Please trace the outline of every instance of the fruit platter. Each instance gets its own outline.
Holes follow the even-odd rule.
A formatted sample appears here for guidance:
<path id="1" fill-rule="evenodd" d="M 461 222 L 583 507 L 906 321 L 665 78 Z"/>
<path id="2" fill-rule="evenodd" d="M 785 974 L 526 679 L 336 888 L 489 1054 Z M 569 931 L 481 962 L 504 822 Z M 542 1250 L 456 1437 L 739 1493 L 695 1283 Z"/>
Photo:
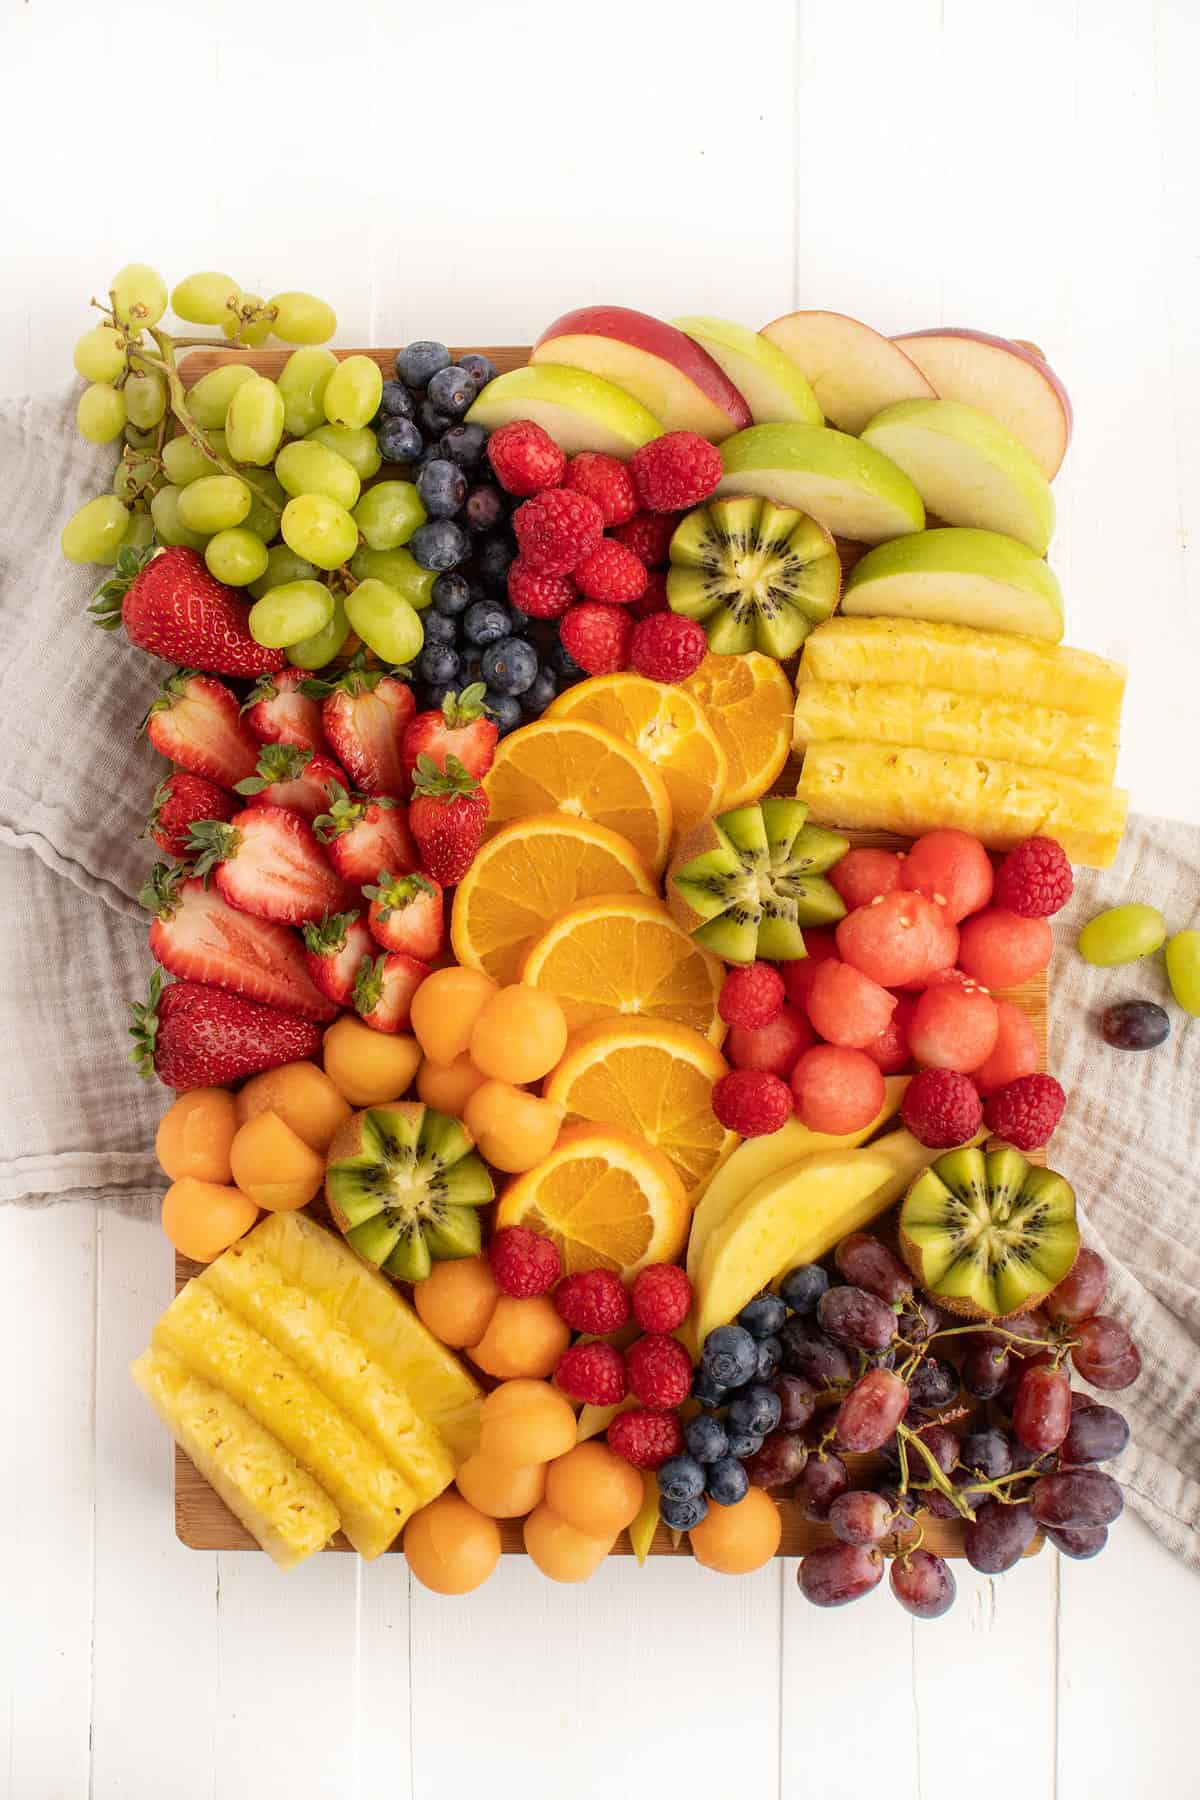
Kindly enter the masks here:
<path id="1" fill-rule="evenodd" d="M 512 1550 L 552 1581 L 585 1582 L 614 1554 L 691 1556 L 703 1570 L 738 1576 L 792 1554 L 808 1602 L 841 1606 L 884 1583 L 912 1617 L 939 1618 L 955 1601 L 954 1560 L 997 1575 L 1044 1547 L 1084 1560 L 1104 1549 L 1124 1501 L 1108 1464 L 1130 1440 L 1112 1396 L 1139 1378 L 1138 1346 L 1105 1303 L 1107 1271 L 1076 1218 L 1088 1172 L 1056 1167 L 1054 1132 L 1071 1098 L 1046 1065 L 1046 999 L 1057 953 L 1112 967 L 1163 951 L 1175 1006 L 1115 1002 L 1101 1026 L 1112 1056 L 1151 1051 L 1200 1012 L 1200 941 L 1135 896 L 1054 945 L 1076 867 L 1112 864 L 1128 804 L 1115 779 L 1125 670 L 1065 641 L 1064 599 L 1050 564 L 1056 477 L 1072 433 L 1067 392 L 1037 345 L 973 330 L 915 331 L 893 340 L 835 311 L 797 310 L 755 331 L 719 318 L 586 305 L 553 321 L 531 348 L 452 349 L 432 338 L 384 349 L 332 350 L 334 309 L 301 291 L 261 298 L 215 270 L 176 284 L 135 263 L 119 270 L 75 352 L 81 434 L 118 454 L 112 485 L 65 524 L 63 555 L 105 567 L 91 613 L 163 668 L 142 732 L 164 764 L 147 806 L 150 992 L 131 1003 L 134 1068 L 167 1090 L 155 1144 L 178 1283 L 131 1375 L 177 1443 L 176 1527 L 189 1545 L 264 1549 L 283 1571 L 326 1549 L 406 1554 L 415 1579 L 446 1596 L 476 1590 Z"/>

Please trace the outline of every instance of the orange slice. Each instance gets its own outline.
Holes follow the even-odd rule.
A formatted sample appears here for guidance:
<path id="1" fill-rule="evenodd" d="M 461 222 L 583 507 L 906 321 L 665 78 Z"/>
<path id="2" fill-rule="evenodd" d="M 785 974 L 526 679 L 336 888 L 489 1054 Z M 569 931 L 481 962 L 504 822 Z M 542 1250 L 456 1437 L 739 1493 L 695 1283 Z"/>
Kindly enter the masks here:
<path id="1" fill-rule="evenodd" d="M 728 769 L 726 787 L 720 798 L 721 810 L 740 806 L 769 792 L 784 768 L 791 748 L 790 708 L 794 704 L 788 680 L 777 660 L 757 652 L 733 655 L 707 655 L 697 671 L 679 686 L 701 704 L 709 723 L 726 754 Z"/>
<path id="2" fill-rule="evenodd" d="M 652 1145 L 670 1159 L 690 1193 L 706 1183 L 738 1142 L 737 1135 L 722 1128 L 710 1105 L 713 1085 L 729 1070 L 724 1058 L 709 1040 L 688 1027 L 668 1020 L 613 1019 L 595 1024 L 577 1035 L 544 1086 L 544 1094 L 564 1109 L 569 1124 L 585 1121 L 618 1126 Z"/>
<path id="3" fill-rule="evenodd" d="M 455 893 L 451 919 L 451 943 L 459 964 L 488 974 L 501 985 L 517 982 L 528 949 L 554 919 L 587 897 L 627 892 L 655 896 L 657 889 L 641 858 L 627 839 L 605 827 L 559 812 L 506 825 L 482 846 Z"/>
<path id="4" fill-rule="evenodd" d="M 534 942 L 524 963 L 522 980 L 557 995 L 572 1033 L 603 1018 L 632 1015 L 672 1020 L 688 1026 L 719 1046 L 725 1031 L 716 1009 L 724 966 L 677 926 L 660 902 L 638 896 L 617 896 L 588 901 L 569 909 Z"/>
<path id="5" fill-rule="evenodd" d="M 499 1200 L 497 1226 L 523 1225 L 549 1236 L 558 1246 L 565 1275 L 591 1268 L 615 1269 L 627 1278 L 649 1263 L 673 1260 L 682 1252 L 691 1213 L 683 1183 L 667 1158 L 628 1133 L 609 1127 L 576 1126 L 563 1129 L 553 1152 L 534 1169 L 510 1182 Z"/>
<path id="6" fill-rule="evenodd" d="M 643 756 L 613 732 L 586 721 L 543 719 L 502 739 L 484 785 L 489 801 L 489 828 L 556 811 L 595 822 L 626 837 L 655 873 L 661 872 L 667 857 L 672 828 L 671 803 L 662 776 Z"/>
<path id="7" fill-rule="evenodd" d="M 729 771 L 726 756 L 700 702 L 680 687 L 661 683 L 634 673 L 618 673 L 584 681 L 564 691 L 547 710 L 546 717 L 590 721 L 611 731 L 638 750 L 661 774 L 670 798 L 676 839 L 685 835 L 715 811 L 721 802 Z"/>

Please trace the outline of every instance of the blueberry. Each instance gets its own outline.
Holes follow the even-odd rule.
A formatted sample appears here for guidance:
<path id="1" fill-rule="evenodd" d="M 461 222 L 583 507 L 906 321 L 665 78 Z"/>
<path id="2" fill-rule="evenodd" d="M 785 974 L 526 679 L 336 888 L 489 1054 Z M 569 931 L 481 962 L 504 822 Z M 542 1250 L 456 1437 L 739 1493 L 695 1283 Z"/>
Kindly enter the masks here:
<path id="1" fill-rule="evenodd" d="M 507 636 L 488 646 L 484 652 L 482 663 L 484 677 L 490 689 L 499 694 L 516 696 L 524 693 L 537 677 L 539 667 L 537 654 L 533 647 L 522 639 L 514 636 Z"/>
<path id="2" fill-rule="evenodd" d="M 451 570 L 467 558 L 471 546 L 464 530 L 451 520 L 440 518 L 431 520 L 417 528 L 409 542 L 408 548 L 420 567 L 439 572 Z"/>
<path id="3" fill-rule="evenodd" d="M 478 391 L 497 377 L 498 371 L 492 362 L 485 356 L 480 353 L 469 353 L 459 358 L 458 366 L 472 376 Z"/>
<path id="4" fill-rule="evenodd" d="M 473 376 L 459 365 L 451 364 L 433 375 L 427 385 L 427 398 L 431 404 L 459 419 L 464 414 L 476 396 L 478 389 Z"/>
<path id="5" fill-rule="evenodd" d="M 442 456 L 467 471 L 475 470 L 480 461 L 487 436 L 480 426 L 472 424 L 460 423 L 450 427 L 440 441 L 439 448 Z"/>
<path id="6" fill-rule="evenodd" d="M 738 1430 L 764 1437 L 776 1429 L 780 1422 L 782 1407 L 780 1397 L 769 1386 L 754 1384 L 739 1392 L 731 1402 L 728 1415 L 730 1424 Z"/>
<path id="7" fill-rule="evenodd" d="M 473 603 L 464 615 L 463 628 L 468 641 L 481 649 L 509 636 L 511 632 L 511 616 L 508 608 L 495 600 L 484 600 Z"/>
<path id="8" fill-rule="evenodd" d="M 400 417 L 411 419 L 415 410 L 412 398 L 407 388 L 398 381 L 390 380 L 384 382 L 381 395 L 379 414 L 384 418 Z"/>
<path id="9" fill-rule="evenodd" d="M 461 654 L 461 663 L 460 678 L 462 685 L 477 685 L 481 680 L 481 654 L 478 649 L 470 648 Z"/>
<path id="10" fill-rule="evenodd" d="M 714 1381 L 727 1388 L 741 1387 L 753 1379 L 757 1365 L 757 1344 L 748 1332 L 738 1325 L 727 1325 L 718 1327 L 708 1334 L 701 1353 L 701 1367 Z"/>
<path id="11" fill-rule="evenodd" d="M 458 573 L 446 573 L 438 576 L 432 587 L 432 608 L 439 614 L 452 618 L 461 615 L 471 603 L 472 595 L 471 586 L 466 577 Z"/>
<path id="12" fill-rule="evenodd" d="M 528 636 L 533 622 L 532 616 L 509 602 L 509 607 L 512 624 L 511 631 L 514 636 Z"/>
<path id="13" fill-rule="evenodd" d="M 558 683 L 553 670 L 543 667 L 531 685 L 521 697 L 522 705 L 525 714 L 530 717 L 540 716 L 556 697 L 558 690 Z"/>
<path id="14" fill-rule="evenodd" d="M 397 354 L 395 368 L 397 378 L 411 388 L 424 389 L 435 374 L 451 364 L 450 352 L 445 345 L 431 340 L 418 340 L 408 345 Z"/>
<path id="15" fill-rule="evenodd" d="M 457 694 L 459 687 L 458 680 L 450 683 L 438 683 L 427 685 L 425 689 L 423 710 L 440 711 L 445 697 L 449 694 Z"/>
<path id="16" fill-rule="evenodd" d="M 475 554 L 478 570 L 485 582 L 491 587 L 506 588 L 508 570 L 515 557 L 515 549 L 506 537 L 497 534 L 484 537 L 477 544 Z"/>
<path id="17" fill-rule="evenodd" d="M 738 1323 L 755 1338 L 762 1339 L 773 1335 L 780 1330 L 786 1319 L 786 1309 L 781 1299 L 773 1293 L 762 1292 L 744 1306 L 738 1316 Z"/>
<path id="18" fill-rule="evenodd" d="M 522 723 L 522 715 L 519 703 L 513 696 L 498 693 L 489 688 L 485 693 L 484 703 L 496 726 L 501 737 Z"/>
<path id="19" fill-rule="evenodd" d="M 687 1455 L 679 1455 L 667 1459 L 660 1467 L 657 1473 L 658 1488 L 661 1496 L 675 1502 L 680 1502 L 695 1499 L 703 1494 L 705 1486 L 705 1472 L 699 1461 Z"/>
<path id="20" fill-rule="evenodd" d="M 560 640 L 556 638 L 550 651 L 549 658 L 550 664 L 559 671 L 564 678 L 572 681 L 582 677 L 586 673 L 570 654 Z"/>
<path id="21" fill-rule="evenodd" d="M 807 1264 L 796 1267 L 786 1275 L 780 1286 L 780 1296 L 788 1308 L 795 1313 L 806 1314 L 814 1312 L 821 1297 L 829 1287 L 829 1276 L 819 1264 Z"/>
<path id="22" fill-rule="evenodd" d="M 659 1512 L 663 1522 L 669 1529 L 684 1531 L 692 1529 L 702 1521 L 707 1514 L 708 1509 L 705 1497 L 701 1495 L 693 1499 L 681 1502 L 670 1501 L 664 1497 L 660 1497 Z"/>
<path id="23" fill-rule="evenodd" d="M 458 628 L 454 619 L 431 608 L 425 614 L 423 620 L 425 642 L 447 645 L 454 645 L 458 635 Z"/>
<path id="24" fill-rule="evenodd" d="M 759 1382 L 770 1382 L 782 1365 L 782 1346 L 778 1337 L 769 1337 L 759 1341 L 758 1350 L 758 1363 L 755 1374 L 755 1380 Z"/>
<path id="25" fill-rule="evenodd" d="M 455 421 L 454 416 L 424 398 L 418 407 L 417 421 L 425 438 L 431 445 L 435 445 Z"/>
<path id="26" fill-rule="evenodd" d="M 744 1498 L 750 1485 L 748 1477 L 740 1462 L 731 1454 L 711 1465 L 708 1470 L 707 1491 L 709 1498 L 718 1504 L 725 1506 L 735 1505 Z"/>
<path id="27" fill-rule="evenodd" d="M 380 455 L 388 462 L 410 462 L 421 453 L 423 441 L 419 429 L 412 420 L 401 416 L 387 416 L 381 422 L 377 437 L 377 443 Z"/>
<path id="28" fill-rule="evenodd" d="M 414 460 L 418 470 L 422 469 L 432 462 L 438 460 L 443 460 L 440 453 L 439 442 L 424 442 L 421 452 Z"/>
<path id="29" fill-rule="evenodd" d="M 728 1442 L 725 1428 L 721 1421 L 712 1415 L 702 1414 L 690 1420 L 684 1428 L 684 1439 L 689 1454 L 697 1463 L 707 1464 L 715 1462 L 728 1454 Z"/>
<path id="30" fill-rule="evenodd" d="M 727 1390 L 711 1378 L 701 1367 L 694 1372 L 691 1390 L 692 1397 L 706 1407 L 719 1407 L 725 1404 L 728 1398 Z"/>
<path id="31" fill-rule="evenodd" d="M 436 455 L 424 463 L 416 482 L 417 494 L 430 518 L 446 519 L 456 514 L 466 499 L 467 483 L 462 470 L 454 463 Z"/>
<path id="32" fill-rule="evenodd" d="M 758 1434 L 738 1429 L 731 1426 L 727 1428 L 728 1455 L 738 1459 L 745 1459 L 756 1455 L 765 1440 Z"/>
<path id="33" fill-rule="evenodd" d="M 458 653 L 449 646 L 431 642 L 422 650 L 418 664 L 420 676 L 427 684 L 451 684 L 460 673 L 460 661 Z"/>
<path id="34" fill-rule="evenodd" d="M 506 508 L 502 490 L 493 483 L 481 483 L 470 490 L 466 499 L 464 510 L 467 525 L 470 530 L 477 533 L 492 532 L 506 517 Z M 463 426 L 454 429 L 466 430 L 471 428 Z"/>

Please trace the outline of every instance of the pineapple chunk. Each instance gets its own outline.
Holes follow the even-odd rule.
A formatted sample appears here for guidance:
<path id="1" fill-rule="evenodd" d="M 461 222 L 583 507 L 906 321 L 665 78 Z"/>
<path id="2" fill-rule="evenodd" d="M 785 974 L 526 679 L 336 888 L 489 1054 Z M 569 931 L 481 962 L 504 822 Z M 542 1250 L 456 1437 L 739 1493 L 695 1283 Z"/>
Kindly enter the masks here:
<path id="1" fill-rule="evenodd" d="M 160 1318 L 152 1331 L 154 1347 L 171 1351 L 197 1375 L 219 1387 L 267 1429 L 323 1487 L 337 1506 L 346 1536 L 365 1558 L 373 1558 L 387 1549 L 409 1516 L 424 1502 L 402 1474 L 391 1467 L 367 1439 L 290 1360 L 222 1303 L 212 1291 L 194 1279 L 188 1283 Z"/>
<path id="2" fill-rule="evenodd" d="M 912 836 L 939 828 L 958 828 L 975 834 L 990 848 L 1004 851 L 1031 834 L 1045 833 L 1058 839 L 1071 862 L 1101 869 L 1112 865 L 1125 823 L 1129 796 L 1121 790 L 1001 760 L 888 745 L 833 741 L 813 745 L 806 753 L 796 796 L 808 805 L 812 821 L 840 828 L 871 829 Z"/>
<path id="3" fill-rule="evenodd" d="M 1111 783 L 1116 770 L 1117 740 L 1115 729 L 1090 718 L 1056 708 L 919 686 L 915 684 L 835 682 L 808 679 L 798 683 L 794 720 L 794 748 L 801 753 L 808 743 L 835 740 L 879 742 L 1007 760 L 1100 783 Z"/>
<path id="4" fill-rule="evenodd" d="M 331 1499 L 279 1442 L 224 1392 L 198 1377 L 169 1351 L 152 1347 L 131 1365 L 132 1377 L 187 1456 L 225 1504 L 282 1570 L 290 1569 L 324 1546 L 339 1528 L 339 1515 Z"/>
<path id="5" fill-rule="evenodd" d="M 344 1241 L 299 1212 L 271 1214 L 241 1242 L 260 1244 L 288 1279 L 319 1299 L 328 1311 L 369 1350 L 373 1358 L 411 1398 L 419 1414 L 439 1431 L 457 1465 L 478 1450 L 481 1389 L 456 1357 L 430 1333 L 388 1279 L 364 1263 Z"/>
<path id="6" fill-rule="evenodd" d="M 260 1243 L 246 1238 L 234 1244 L 198 1277 L 253 1328 L 292 1360 L 408 1480 L 424 1505 L 441 1493 L 454 1479 L 455 1464 L 436 1430 L 417 1414 L 410 1397 L 372 1357 L 366 1347 L 330 1315 L 318 1299 L 288 1281 Z"/>
<path id="7" fill-rule="evenodd" d="M 1014 634 L 986 632 L 952 624 L 882 618 L 836 617 L 817 627 L 805 642 L 798 681 L 899 683 L 1014 700 L 1087 715 L 1115 732 L 1119 724 L 1126 677 L 1123 667 L 1094 654 Z"/>

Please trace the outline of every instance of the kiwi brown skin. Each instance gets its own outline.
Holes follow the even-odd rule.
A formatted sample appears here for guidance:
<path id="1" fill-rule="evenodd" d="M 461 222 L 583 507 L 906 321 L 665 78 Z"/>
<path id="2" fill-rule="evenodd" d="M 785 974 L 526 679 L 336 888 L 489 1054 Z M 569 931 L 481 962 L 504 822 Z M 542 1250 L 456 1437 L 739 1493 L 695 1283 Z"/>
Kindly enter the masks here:
<path id="1" fill-rule="evenodd" d="M 383 1113 L 411 1120 L 426 1110 L 420 1102 L 394 1101 L 358 1110 L 338 1128 L 329 1146 L 326 1164 L 325 1200 L 330 1213 L 339 1230 L 344 1234 L 349 1230 L 349 1221 L 335 1200 L 328 1177 L 328 1170 L 338 1163 L 361 1152 L 363 1123 L 368 1112 Z"/>

